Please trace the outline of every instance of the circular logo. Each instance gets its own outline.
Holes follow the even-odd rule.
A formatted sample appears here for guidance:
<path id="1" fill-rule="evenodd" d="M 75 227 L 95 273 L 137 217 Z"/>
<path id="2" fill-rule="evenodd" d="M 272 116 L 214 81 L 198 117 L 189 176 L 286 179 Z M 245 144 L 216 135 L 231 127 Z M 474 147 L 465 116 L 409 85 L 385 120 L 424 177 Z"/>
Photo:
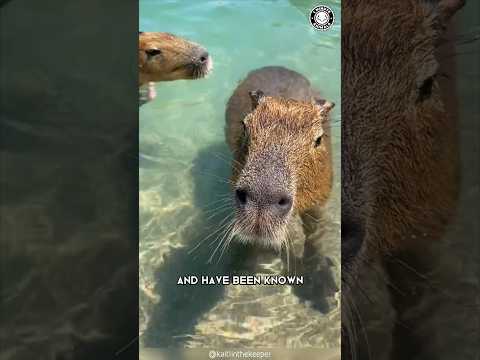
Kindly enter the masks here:
<path id="1" fill-rule="evenodd" d="M 212 350 L 210 351 L 209 352 L 209 357 L 210 359 L 214 359 L 216 356 L 216 352 Z"/>
<path id="2" fill-rule="evenodd" d="M 321 5 L 323 6 L 318 6 L 313 9 L 310 14 L 310 21 L 313 27 L 319 30 L 325 31 L 329 29 L 333 25 L 335 18 L 333 11 L 329 7 Z"/>

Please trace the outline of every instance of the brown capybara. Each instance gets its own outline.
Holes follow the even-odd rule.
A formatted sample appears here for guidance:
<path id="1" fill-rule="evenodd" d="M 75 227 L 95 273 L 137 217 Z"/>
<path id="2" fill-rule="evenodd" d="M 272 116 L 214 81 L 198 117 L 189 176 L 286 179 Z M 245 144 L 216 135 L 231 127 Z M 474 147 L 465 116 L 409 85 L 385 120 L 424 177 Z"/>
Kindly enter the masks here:
<path id="1" fill-rule="evenodd" d="M 455 119 L 446 111 L 445 100 L 441 95 L 439 83 L 441 75 L 436 54 L 449 19 L 463 5 L 464 1 L 449 0 L 435 1 L 375 1 L 345 0 L 342 4 L 342 254 L 342 330 L 342 359 L 363 358 L 355 342 L 367 337 L 368 324 L 358 310 L 354 293 L 375 299 L 379 296 L 364 290 L 369 287 L 360 285 L 357 281 L 374 262 L 383 266 L 390 294 L 389 298 L 396 312 L 392 333 L 392 348 L 398 358 L 413 359 L 410 355 L 399 356 L 400 351 L 414 351 L 402 345 L 399 334 L 408 333 L 416 347 L 417 356 L 422 353 L 419 332 L 425 330 L 425 322 L 420 326 L 406 316 L 405 302 L 413 304 L 421 297 L 419 287 L 405 289 L 402 284 L 415 276 L 417 281 L 426 270 L 418 268 L 430 261 L 427 248 L 442 238 L 455 213 L 458 189 L 457 170 L 458 166 L 457 129 Z M 369 352 L 362 354 L 366 357 L 380 358 L 376 349 L 377 344 L 372 337 L 365 342 Z M 358 317 L 361 329 L 352 328 L 352 317 Z M 389 264 L 396 263 L 394 272 Z M 409 261 L 401 257 L 407 253 Z M 383 330 L 375 329 L 377 334 Z"/>
<path id="2" fill-rule="evenodd" d="M 320 99 L 305 77 L 294 71 L 281 67 L 265 67 L 251 72 L 238 86 L 228 102 L 226 113 L 226 140 L 234 156 L 232 180 L 236 213 L 231 233 L 242 242 L 258 244 L 279 250 L 286 245 L 287 226 L 294 213 L 302 214 L 324 204 L 330 193 L 332 181 L 331 147 L 329 133 L 329 119 L 328 114 L 335 104 Z"/>
<path id="3" fill-rule="evenodd" d="M 140 94 L 140 98 L 141 104 L 152 99 L 156 96 L 153 82 L 180 80 L 183 79 L 199 79 L 204 77 L 212 70 L 212 61 L 211 57 L 203 47 L 197 44 L 180 37 L 164 32 L 139 32 L 139 49 L 138 53 L 139 87 L 148 84 L 147 90 L 147 94 Z"/>

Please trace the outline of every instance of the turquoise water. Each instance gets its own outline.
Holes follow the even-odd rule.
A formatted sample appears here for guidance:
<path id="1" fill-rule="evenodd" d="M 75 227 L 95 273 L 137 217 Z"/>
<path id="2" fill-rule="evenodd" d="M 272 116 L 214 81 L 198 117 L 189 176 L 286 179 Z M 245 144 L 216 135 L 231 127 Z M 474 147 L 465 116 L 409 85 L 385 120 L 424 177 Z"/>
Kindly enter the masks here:
<path id="1" fill-rule="evenodd" d="M 212 249 L 207 242 L 191 254 L 190 249 L 218 228 L 220 222 L 231 211 L 225 198 L 229 195 L 227 182 L 230 171 L 230 155 L 224 141 L 224 120 L 225 104 L 238 83 L 250 70 L 269 65 L 281 65 L 302 73 L 323 96 L 337 104 L 332 116 L 332 137 L 336 178 L 322 233 L 312 240 L 318 253 L 330 259 L 332 276 L 339 287 L 340 255 L 339 218 L 339 173 L 340 59 L 340 1 L 322 1 L 334 10 L 336 22 L 333 28 L 323 33 L 313 29 L 308 20 L 308 13 L 317 3 L 305 1 L 181 1 L 140 0 L 140 30 L 170 32 L 202 44 L 213 57 L 213 71 L 206 79 L 157 83 L 157 99 L 140 108 L 140 243 L 140 333 L 142 346 L 177 346 L 196 347 L 236 345 L 243 346 L 317 347 L 332 348 L 339 345 L 340 310 L 331 295 L 328 299 L 328 306 L 319 312 L 315 305 L 315 301 L 287 286 L 263 288 L 235 286 L 225 287 L 181 287 L 176 285 L 177 276 L 192 274 L 224 274 L 239 266 L 233 250 L 215 264 L 206 264 Z M 277 271 L 282 265 L 278 258 L 259 258 L 252 271 Z M 315 295 L 316 288 L 304 290 Z"/>

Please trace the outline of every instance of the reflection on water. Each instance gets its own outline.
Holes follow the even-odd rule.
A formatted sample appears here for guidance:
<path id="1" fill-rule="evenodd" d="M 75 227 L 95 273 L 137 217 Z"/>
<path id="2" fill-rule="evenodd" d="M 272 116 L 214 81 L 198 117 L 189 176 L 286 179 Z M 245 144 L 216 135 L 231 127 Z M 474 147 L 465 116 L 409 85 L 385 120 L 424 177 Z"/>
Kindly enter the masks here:
<path id="1" fill-rule="evenodd" d="M 142 346 L 155 347 L 177 346 L 198 347 L 233 345 L 251 347 L 313 347 L 330 348 L 339 346 L 340 317 L 337 288 L 340 282 L 339 205 L 339 179 L 337 175 L 332 196 L 318 230 L 308 239 L 303 260 L 291 261 L 290 270 L 306 276 L 304 287 L 273 286 L 177 286 L 178 276 L 195 274 L 210 275 L 265 273 L 280 273 L 286 269 L 285 261 L 275 254 L 232 244 L 222 255 L 221 248 L 212 256 L 231 215 L 228 178 L 230 173 L 230 155 L 224 140 L 224 114 L 226 101 L 238 83 L 250 70 L 267 65 L 282 65 L 304 74 L 323 95 L 337 104 L 332 118 L 335 171 L 339 175 L 340 53 L 340 1 L 323 1 L 333 8 L 337 16 L 336 26 L 328 32 L 316 32 L 307 21 L 307 13 L 315 4 L 305 1 L 258 2 L 254 1 L 167 2 L 158 0 L 140 1 L 140 28 L 144 31 L 168 31 L 200 43 L 208 49 L 214 60 L 214 71 L 207 79 L 157 84 L 157 99 L 140 108 L 140 329 Z M 297 220 L 291 230 L 299 248 L 303 249 L 304 235 Z"/>

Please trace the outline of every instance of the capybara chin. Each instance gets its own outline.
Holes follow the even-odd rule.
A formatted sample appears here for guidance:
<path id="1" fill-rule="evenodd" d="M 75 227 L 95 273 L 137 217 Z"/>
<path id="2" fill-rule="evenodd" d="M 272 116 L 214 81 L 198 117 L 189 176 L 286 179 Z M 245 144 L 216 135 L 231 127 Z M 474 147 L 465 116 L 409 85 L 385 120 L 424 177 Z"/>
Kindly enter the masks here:
<path id="1" fill-rule="evenodd" d="M 139 86 L 143 85 L 149 82 L 170 81 L 184 79 L 196 79 L 204 77 L 211 71 L 212 65 L 212 61 L 207 51 L 201 46 L 185 39 L 165 32 L 139 32 L 139 39 L 138 63 L 139 71 Z"/>
<path id="2" fill-rule="evenodd" d="M 306 78 L 298 73 L 282 67 L 265 67 L 248 73 L 247 78 L 240 83 L 229 100 L 226 113 L 226 138 L 234 157 L 232 179 L 236 213 L 232 233 L 238 240 L 274 248 L 278 250 L 287 245 L 287 226 L 293 214 L 301 214 L 325 203 L 331 190 L 332 176 L 328 115 L 334 103 L 319 99 Z"/>

